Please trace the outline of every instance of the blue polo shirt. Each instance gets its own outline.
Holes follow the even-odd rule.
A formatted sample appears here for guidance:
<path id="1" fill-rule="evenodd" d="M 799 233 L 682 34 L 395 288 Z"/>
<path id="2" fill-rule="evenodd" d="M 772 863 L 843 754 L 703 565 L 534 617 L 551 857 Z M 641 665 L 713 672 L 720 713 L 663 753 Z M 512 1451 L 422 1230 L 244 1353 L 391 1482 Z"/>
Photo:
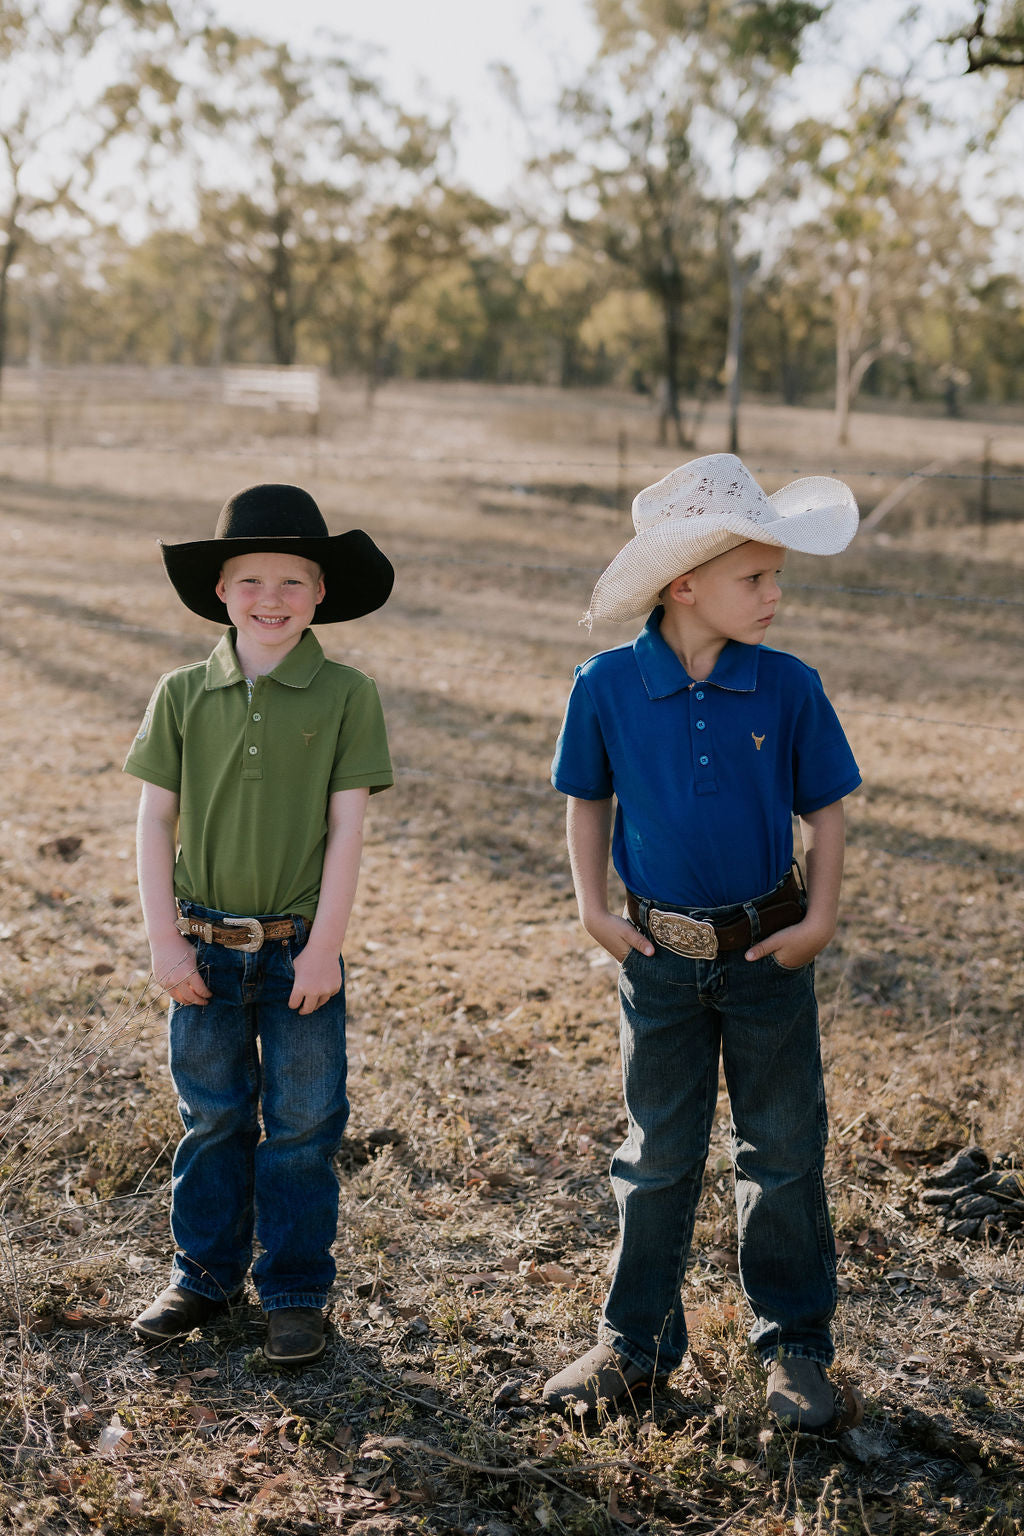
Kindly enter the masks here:
<path id="1" fill-rule="evenodd" d="M 617 799 L 612 849 L 613 865 L 627 888 L 637 895 L 673 905 L 715 907 L 746 901 L 772 889 L 789 870 L 793 854 L 792 816 L 812 812 L 849 794 L 861 781 L 856 762 L 816 672 L 793 655 L 728 641 L 707 681 L 694 682 L 660 633 L 661 606 L 657 607 L 635 642 L 596 655 L 577 669 L 552 765 L 552 784 L 565 795 L 587 800 Z"/>

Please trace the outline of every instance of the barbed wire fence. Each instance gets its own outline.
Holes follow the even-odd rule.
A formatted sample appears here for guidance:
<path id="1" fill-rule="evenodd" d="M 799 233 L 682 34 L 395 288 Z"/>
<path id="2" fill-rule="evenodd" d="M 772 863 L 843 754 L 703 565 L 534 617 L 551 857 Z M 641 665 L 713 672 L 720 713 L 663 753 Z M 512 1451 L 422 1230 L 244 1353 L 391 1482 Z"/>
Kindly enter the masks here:
<path id="1" fill-rule="evenodd" d="M 629 504 L 627 481 L 665 473 L 672 452 L 631 447 L 628 431 L 620 428 L 603 457 L 552 452 L 505 456 L 412 449 L 388 453 L 388 464 L 473 474 L 481 487 L 511 494 L 597 502 L 624 512 Z M 869 529 L 920 485 L 939 482 L 973 489 L 976 523 L 983 528 L 996 519 L 1024 517 L 1024 503 L 996 513 L 991 493 L 1024 485 L 1024 471 L 994 463 L 992 428 L 980 422 L 977 458 L 952 446 L 943 459 L 925 463 L 768 464 L 746 455 L 745 463 L 760 478 L 820 475 L 890 486 L 863 520 Z M 381 468 L 380 449 L 338 447 L 315 431 L 297 440 L 270 435 L 244 445 L 204 444 L 197 448 L 203 458 L 253 463 L 269 457 L 279 463 L 321 466 L 342 464 L 348 469 Z M 1024 608 L 1024 597 L 966 592 L 935 592 L 888 585 L 790 582 L 785 590 L 883 603 L 942 605 L 1013 613 Z M 346 653 L 371 671 L 381 666 L 418 664 L 457 673 L 514 677 L 521 682 L 559 684 L 568 692 L 572 669 L 556 673 L 458 660 L 390 654 L 380 649 L 352 649 Z M 402 554 L 401 564 L 581 578 L 581 583 L 592 582 L 601 570 L 590 565 L 454 555 Z M 1000 722 L 866 708 L 845 703 L 838 714 L 1016 738 L 1024 735 L 1024 727 Z M 459 774 L 457 784 L 540 799 L 555 795 L 545 776 L 532 783 Z M 48 482 L 52 477 L 60 404 L 51 379 L 41 393 Z M 955 860 L 923 850 L 885 850 L 897 856 L 1021 877 L 1024 870 L 983 860 Z M 179 641 L 156 628 L 108 620 L 79 618 L 81 626 Z M 529 484 L 537 475 L 567 472 L 601 474 L 603 486 Z M 450 775 L 412 762 L 396 765 L 402 778 L 443 783 Z M 106 431 L 93 445 L 114 453 L 140 450 L 138 439 L 119 443 L 115 431 Z M 1024 425 L 1011 424 L 997 434 L 1007 446 L 1024 452 Z M 145 453 L 180 455 L 181 443 L 145 441 Z M 184 399 L 185 384 L 174 375 L 172 393 Z M 84 399 L 91 385 L 83 373 L 78 392 Z"/>
<path id="2" fill-rule="evenodd" d="M 560 672 L 525 671 L 521 668 L 453 660 L 433 654 L 421 658 L 378 648 L 346 647 L 346 656 L 370 669 L 395 665 L 406 671 L 410 665 L 485 676 L 515 678 L 518 682 L 557 684 L 567 689 L 572 677 L 569 667 Z M 843 584 L 794 583 L 787 590 L 932 604 L 974 604 L 1010 609 L 1024 609 L 1024 599 L 976 594 L 923 592 L 888 586 L 864 587 Z M 1024 727 L 986 720 L 971 720 L 893 710 L 868 709 L 846 704 L 836 709 L 839 715 L 974 732 L 982 731 L 1005 737 L 1024 737 Z M 595 567 L 518 561 L 411 556 L 407 561 L 436 565 L 581 575 L 593 580 L 599 572 Z M 495 779 L 458 773 L 457 784 L 501 794 L 515 793 L 528 799 L 549 800 L 555 793 L 545 776 L 531 783 L 511 778 Z M 960 868 L 981 870 L 1002 876 L 1024 878 L 1024 867 L 992 863 L 986 859 L 960 860 L 918 849 L 883 850 L 888 856 Z M 181 638 L 153 627 L 115 620 L 79 619 L 82 628 L 93 628 L 172 641 Z M 445 785 L 452 774 L 408 761 L 395 763 L 398 778 Z"/>

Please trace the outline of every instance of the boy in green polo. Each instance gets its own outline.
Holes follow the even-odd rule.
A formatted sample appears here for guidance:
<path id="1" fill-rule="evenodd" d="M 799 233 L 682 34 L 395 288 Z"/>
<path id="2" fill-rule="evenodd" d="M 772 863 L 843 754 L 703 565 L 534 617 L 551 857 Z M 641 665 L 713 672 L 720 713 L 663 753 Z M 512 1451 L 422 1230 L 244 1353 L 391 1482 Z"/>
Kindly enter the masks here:
<path id="1" fill-rule="evenodd" d="M 279 1365 L 314 1361 L 324 1350 L 324 1309 L 335 1272 L 331 1251 L 337 1224 L 338 1186 L 332 1163 L 347 1119 L 343 940 L 355 895 L 367 797 L 394 782 L 375 683 L 358 670 L 327 660 L 309 625 L 355 618 L 383 605 L 391 591 L 394 570 L 372 540 L 358 529 L 331 538 L 314 499 L 294 485 L 258 485 L 238 493 L 223 507 L 214 539 L 161 547 L 168 575 L 187 608 L 229 628 L 207 660 L 161 677 L 124 767 L 143 782 L 138 824 L 138 882 L 155 977 L 170 995 L 170 1064 L 184 1130 L 173 1164 L 171 1226 L 176 1248 L 169 1286 L 133 1323 L 142 1336 L 164 1342 L 201 1326 L 240 1297 L 257 1237 L 261 1248 L 251 1271 L 267 1321 L 266 1357 Z"/>

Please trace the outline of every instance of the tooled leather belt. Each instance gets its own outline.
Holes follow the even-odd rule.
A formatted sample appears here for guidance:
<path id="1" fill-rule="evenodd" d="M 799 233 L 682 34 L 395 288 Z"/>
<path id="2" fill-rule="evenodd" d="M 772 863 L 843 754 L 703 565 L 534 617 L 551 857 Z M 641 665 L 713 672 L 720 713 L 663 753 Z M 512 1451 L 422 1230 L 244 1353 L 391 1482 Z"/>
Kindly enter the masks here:
<path id="1" fill-rule="evenodd" d="M 295 922 L 290 918 L 277 919 L 265 922 L 250 917 L 226 918 L 219 924 L 197 917 L 179 916 L 176 923 L 177 930 L 186 937 L 198 937 L 206 943 L 217 943 L 227 948 L 252 953 L 257 952 L 265 942 L 293 937 L 296 933 Z"/>
<path id="2" fill-rule="evenodd" d="M 626 908 L 630 921 L 656 943 L 688 958 L 713 959 L 717 954 L 747 949 L 754 941 L 750 919 L 746 912 L 724 924 L 715 924 L 709 919 L 692 918 L 687 914 L 659 908 L 654 902 L 627 893 Z M 805 911 L 802 887 L 795 870 L 791 870 L 785 881 L 772 893 L 751 904 L 758 915 L 759 938 L 763 938 L 801 921 Z"/>

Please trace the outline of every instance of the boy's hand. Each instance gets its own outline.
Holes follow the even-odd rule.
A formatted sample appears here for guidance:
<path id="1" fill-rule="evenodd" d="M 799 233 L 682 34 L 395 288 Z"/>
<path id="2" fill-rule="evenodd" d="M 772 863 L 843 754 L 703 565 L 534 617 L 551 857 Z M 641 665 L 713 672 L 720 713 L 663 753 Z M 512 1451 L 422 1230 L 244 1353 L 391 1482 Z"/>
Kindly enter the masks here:
<path id="1" fill-rule="evenodd" d="M 745 954 L 746 961 L 756 961 L 770 954 L 775 955 L 778 963 L 788 969 L 796 970 L 808 964 L 827 946 L 834 934 L 834 928 L 828 930 L 806 918 L 802 922 L 780 930 L 751 947 Z"/>
<path id="2" fill-rule="evenodd" d="M 295 959 L 294 964 L 295 983 L 287 1006 L 303 1015 L 309 1015 L 342 990 L 342 977 L 340 958 L 332 951 L 319 951 L 312 942 L 308 942 Z"/>
<path id="3" fill-rule="evenodd" d="M 608 911 L 604 911 L 585 921 L 584 928 L 620 965 L 632 947 L 649 957 L 655 954 L 654 944 L 629 921 Z"/>
<path id="4" fill-rule="evenodd" d="M 181 934 L 176 935 L 151 945 L 152 967 L 154 978 L 173 1000 L 182 1005 L 204 1006 L 213 995 L 196 968 L 196 949 Z"/>

